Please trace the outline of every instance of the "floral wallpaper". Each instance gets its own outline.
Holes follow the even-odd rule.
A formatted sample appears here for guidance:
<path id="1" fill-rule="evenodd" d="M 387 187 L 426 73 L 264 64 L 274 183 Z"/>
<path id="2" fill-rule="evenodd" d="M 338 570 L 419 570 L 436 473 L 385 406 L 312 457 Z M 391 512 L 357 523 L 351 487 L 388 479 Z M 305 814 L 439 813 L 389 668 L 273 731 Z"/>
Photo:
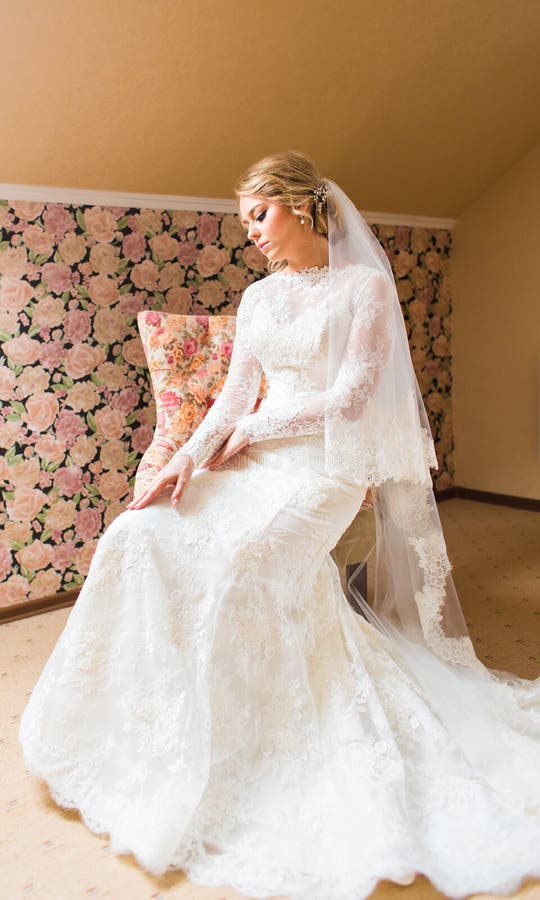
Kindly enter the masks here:
<path id="1" fill-rule="evenodd" d="M 0 540 L 0 607 L 19 605 L 82 585 L 100 534 L 130 500 L 137 465 L 152 439 L 156 412 L 136 321 L 137 312 L 144 309 L 189 314 L 234 314 L 245 286 L 266 273 L 264 256 L 248 244 L 237 214 L 119 208 L 0 200 Z M 438 491 L 451 486 L 453 474 L 451 407 L 451 297 L 448 268 L 452 237 L 449 231 L 374 225 L 372 229 L 386 249 L 395 273 L 409 335 L 413 359 L 432 425 L 440 466 L 434 480 Z"/>

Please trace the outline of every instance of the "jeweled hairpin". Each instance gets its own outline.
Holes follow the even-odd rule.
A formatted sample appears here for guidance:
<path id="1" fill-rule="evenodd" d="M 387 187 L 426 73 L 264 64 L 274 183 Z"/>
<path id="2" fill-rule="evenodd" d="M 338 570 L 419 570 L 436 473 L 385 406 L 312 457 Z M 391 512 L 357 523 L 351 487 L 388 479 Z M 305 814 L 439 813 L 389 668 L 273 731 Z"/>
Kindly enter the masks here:
<path id="1" fill-rule="evenodd" d="M 327 201 L 327 190 L 325 182 L 321 181 L 317 186 L 314 191 L 314 197 L 317 207 L 319 214 L 321 214 L 323 205 L 326 205 Z"/>

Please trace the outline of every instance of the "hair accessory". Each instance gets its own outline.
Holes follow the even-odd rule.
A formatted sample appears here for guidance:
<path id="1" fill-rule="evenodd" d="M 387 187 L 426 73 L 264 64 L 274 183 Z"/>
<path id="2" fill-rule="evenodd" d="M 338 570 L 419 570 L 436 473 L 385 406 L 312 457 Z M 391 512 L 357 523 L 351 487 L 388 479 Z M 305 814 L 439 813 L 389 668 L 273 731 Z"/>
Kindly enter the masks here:
<path id="1" fill-rule="evenodd" d="M 321 214 L 323 206 L 325 206 L 327 202 L 327 188 L 325 183 L 323 179 L 317 186 L 314 191 L 314 197 L 315 201 L 319 214 Z"/>

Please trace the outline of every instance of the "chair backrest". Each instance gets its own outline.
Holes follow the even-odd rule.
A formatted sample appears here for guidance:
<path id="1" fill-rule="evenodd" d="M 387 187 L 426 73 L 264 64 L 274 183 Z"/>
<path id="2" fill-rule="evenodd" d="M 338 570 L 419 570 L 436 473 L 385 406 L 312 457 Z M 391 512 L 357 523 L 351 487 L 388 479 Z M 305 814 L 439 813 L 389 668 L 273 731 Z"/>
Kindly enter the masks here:
<path id="1" fill-rule="evenodd" d="M 134 497 L 140 495 L 157 473 L 187 440 L 198 426 L 217 397 L 226 379 L 235 335 L 236 317 L 227 315 L 184 315 L 154 311 L 141 311 L 136 318 L 149 369 L 156 406 L 156 424 L 153 441 L 145 452 L 138 467 L 135 479 Z M 256 407 L 265 392 L 267 383 L 263 380 Z"/>

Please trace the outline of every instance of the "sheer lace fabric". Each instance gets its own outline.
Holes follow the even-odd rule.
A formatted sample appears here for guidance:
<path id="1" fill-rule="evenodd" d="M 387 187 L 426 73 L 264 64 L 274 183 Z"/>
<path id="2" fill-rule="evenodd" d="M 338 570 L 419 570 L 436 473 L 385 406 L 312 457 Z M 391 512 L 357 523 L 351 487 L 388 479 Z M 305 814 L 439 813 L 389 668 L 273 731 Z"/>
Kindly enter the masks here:
<path id="1" fill-rule="evenodd" d="M 452 664 L 398 634 L 386 634 L 354 613 L 346 602 L 330 551 L 354 517 L 365 493 L 354 477 L 339 477 L 325 468 L 325 434 L 320 422 L 321 398 L 327 391 L 328 303 L 352 301 L 356 284 L 353 271 L 344 272 L 340 292 L 325 269 L 290 276 L 278 273 L 250 287 L 242 300 L 230 374 L 221 396 L 184 449 L 198 464 L 213 453 L 240 420 L 253 438 L 239 465 L 215 470 L 196 470 L 177 509 L 164 496 L 143 510 L 122 512 L 101 537 L 86 582 L 22 716 L 20 735 L 28 767 L 47 781 L 58 804 L 79 809 L 90 829 L 109 834 L 114 853 L 131 853 L 154 874 L 181 867 L 194 880 L 208 885 L 228 883 L 254 898 L 284 894 L 295 900 L 362 900 L 380 880 L 422 871 L 447 897 L 462 897 L 475 891 L 513 891 L 525 875 L 540 875 L 540 682 L 496 684 L 483 671 Z M 386 350 L 373 301 L 358 328 L 371 328 L 373 364 L 366 368 L 363 390 L 368 394 Z M 437 582 L 421 584 L 427 626 L 438 618 Z M 336 392 L 344 416 L 351 396 L 346 365 Z M 262 370 L 269 380 L 269 391 L 256 414 L 252 411 Z M 422 559 L 439 551 L 428 542 L 416 548 Z M 403 510 L 391 510 L 397 526 Z"/>

